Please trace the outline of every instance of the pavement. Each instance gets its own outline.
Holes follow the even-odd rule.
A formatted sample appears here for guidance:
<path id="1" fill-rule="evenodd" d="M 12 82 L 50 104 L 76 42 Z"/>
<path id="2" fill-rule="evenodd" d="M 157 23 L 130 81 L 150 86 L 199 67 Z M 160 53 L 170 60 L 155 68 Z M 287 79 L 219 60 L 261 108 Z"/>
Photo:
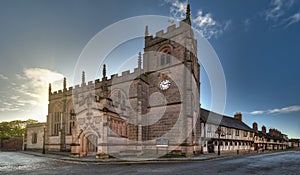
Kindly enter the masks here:
<path id="1" fill-rule="evenodd" d="M 48 152 L 45 154 L 40 153 L 42 152 L 30 151 L 21 151 L 21 153 L 32 155 L 40 157 L 45 157 L 53 159 L 72 162 L 93 163 L 107 163 L 111 164 L 116 163 L 147 163 L 168 162 L 173 162 L 194 161 L 200 161 L 211 160 L 227 158 L 234 157 L 239 157 L 253 155 L 261 154 L 265 154 L 275 152 L 285 152 L 281 150 L 279 151 L 266 151 L 262 153 L 258 153 L 253 151 L 251 152 L 240 152 L 238 155 L 236 152 L 222 153 L 219 157 L 216 153 L 202 154 L 197 156 L 191 157 L 184 157 L 176 158 L 178 157 L 166 158 L 157 158 L 153 159 L 137 158 L 123 159 L 119 158 L 99 159 L 94 158 L 96 157 L 91 157 L 73 158 L 69 157 L 69 153 L 67 152 Z"/>
<path id="2" fill-rule="evenodd" d="M 133 162 L 111 159 L 101 160 L 101 159 L 94 161 L 97 163 L 89 163 L 96 159 L 92 158 L 88 158 L 74 159 L 70 160 L 67 153 L 53 153 L 43 154 L 39 152 L 0 152 L 0 174 L 3 175 L 62 175 L 66 174 L 83 175 L 105 174 L 116 175 L 124 174 L 137 175 L 151 175 L 155 174 L 174 175 L 191 175 L 208 174 L 212 175 L 216 174 L 229 175 L 278 175 L 286 174 L 293 175 L 300 175 L 300 150 L 289 150 L 283 151 L 258 153 L 242 154 L 238 155 L 234 154 L 224 153 L 219 157 L 213 154 L 203 155 L 191 158 L 166 158 L 149 161 Z"/>

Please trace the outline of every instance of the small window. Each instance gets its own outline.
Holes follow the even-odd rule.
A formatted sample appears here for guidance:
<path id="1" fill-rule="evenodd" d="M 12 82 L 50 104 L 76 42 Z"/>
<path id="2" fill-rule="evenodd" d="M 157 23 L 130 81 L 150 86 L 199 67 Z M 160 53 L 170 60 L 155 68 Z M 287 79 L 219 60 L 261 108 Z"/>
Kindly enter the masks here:
<path id="1" fill-rule="evenodd" d="M 211 126 L 209 124 L 207 127 L 207 133 L 210 133 L 211 131 Z"/>
<path id="2" fill-rule="evenodd" d="M 239 130 L 236 130 L 236 136 L 239 136 Z"/>
<path id="3" fill-rule="evenodd" d="M 232 130 L 229 128 L 227 128 L 227 135 L 232 135 Z"/>
<path id="4" fill-rule="evenodd" d="M 32 144 L 36 144 L 37 142 L 37 133 L 33 133 L 32 136 Z"/>
<path id="5" fill-rule="evenodd" d="M 248 132 L 246 131 L 244 131 L 244 137 L 247 137 L 248 136 Z"/>

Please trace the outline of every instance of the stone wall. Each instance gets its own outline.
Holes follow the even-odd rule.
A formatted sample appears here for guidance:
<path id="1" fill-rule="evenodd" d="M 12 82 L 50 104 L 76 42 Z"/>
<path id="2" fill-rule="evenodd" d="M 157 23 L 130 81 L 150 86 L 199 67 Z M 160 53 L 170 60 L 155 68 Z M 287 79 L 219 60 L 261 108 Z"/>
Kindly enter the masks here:
<path id="1" fill-rule="evenodd" d="M 41 150 L 43 149 L 44 139 L 44 131 L 45 123 L 36 123 L 38 124 L 33 124 L 27 125 L 24 142 L 24 149 L 27 150 Z M 37 138 L 34 138 L 35 137 Z"/>

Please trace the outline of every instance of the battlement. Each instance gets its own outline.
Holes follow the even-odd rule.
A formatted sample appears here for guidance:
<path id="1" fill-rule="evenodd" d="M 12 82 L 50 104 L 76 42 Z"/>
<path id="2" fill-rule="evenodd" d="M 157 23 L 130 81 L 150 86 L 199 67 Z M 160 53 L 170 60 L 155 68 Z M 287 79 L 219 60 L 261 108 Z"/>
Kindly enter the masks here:
<path id="1" fill-rule="evenodd" d="M 176 26 L 176 24 L 174 24 L 168 27 L 166 31 L 162 30 L 158 31 L 155 36 L 151 35 L 146 37 L 145 47 L 148 47 L 162 41 L 163 40 L 168 39 L 172 39 L 176 36 L 184 32 L 191 31 L 191 26 L 184 21 L 180 21 L 179 24 L 179 26 Z"/>
<path id="2" fill-rule="evenodd" d="M 139 77 L 143 79 L 145 81 L 147 81 L 146 76 L 147 75 L 143 74 L 143 69 L 137 68 L 135 68 L 133 72 L 130 72 L 130 70 L 123 71 L 120 76 L 117 74 L 112 74 L 108 80 L 107 78 L 100 80 L 101 79 L 97 79 L 94 81 L 88 81 L 87 85 L 86 83 L 84 83 L 75 85 L 68 88 L 65 91 L 61 90 L 55 91 L 49 94 L 50 99 L 54 99 L 63 97 L 65 95 L 72 95 L 72 93 L 74 93 L 86 91 L 88 90 L 101 88 L 104 85 L 109 86 L 120 83 L 134 80 Z"/>

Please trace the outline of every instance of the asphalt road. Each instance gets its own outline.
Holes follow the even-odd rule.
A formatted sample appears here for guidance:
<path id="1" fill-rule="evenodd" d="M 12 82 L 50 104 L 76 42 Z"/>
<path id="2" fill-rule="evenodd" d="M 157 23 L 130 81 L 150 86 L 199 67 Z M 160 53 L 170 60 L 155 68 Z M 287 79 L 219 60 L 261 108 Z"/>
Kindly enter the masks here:
<path id="1" fill-rule="evenodd" d="M 195 162 L 162 162 L 146 164 L 148 163 L 128 164 L 97 164 L 75 163 L 66 162 L 50 159 L 43 157 L 38 157 L 15 152 L 0 152 L 0 174 L 8 174 L 12 175 L 17 174 L 23 175 L 28 174 L 32 175 L 39 174 L 43 175 L 50 174 L 70 174 L 87 175 L 91 174 L 116 175 L 123 175 L 128 174 L 132 175 L 139 174 L 146 175 L 155 174 L 180 175 L 223 174 L 237 175 L 250 174 L 252 175 L 257 174 L 262 175 L 267 174 L 274 175 L 279 174 L 300 175 L 300 152 L 296 151 L 289 151 L 287 152 L 281 152 L 247 156 Z"/>

